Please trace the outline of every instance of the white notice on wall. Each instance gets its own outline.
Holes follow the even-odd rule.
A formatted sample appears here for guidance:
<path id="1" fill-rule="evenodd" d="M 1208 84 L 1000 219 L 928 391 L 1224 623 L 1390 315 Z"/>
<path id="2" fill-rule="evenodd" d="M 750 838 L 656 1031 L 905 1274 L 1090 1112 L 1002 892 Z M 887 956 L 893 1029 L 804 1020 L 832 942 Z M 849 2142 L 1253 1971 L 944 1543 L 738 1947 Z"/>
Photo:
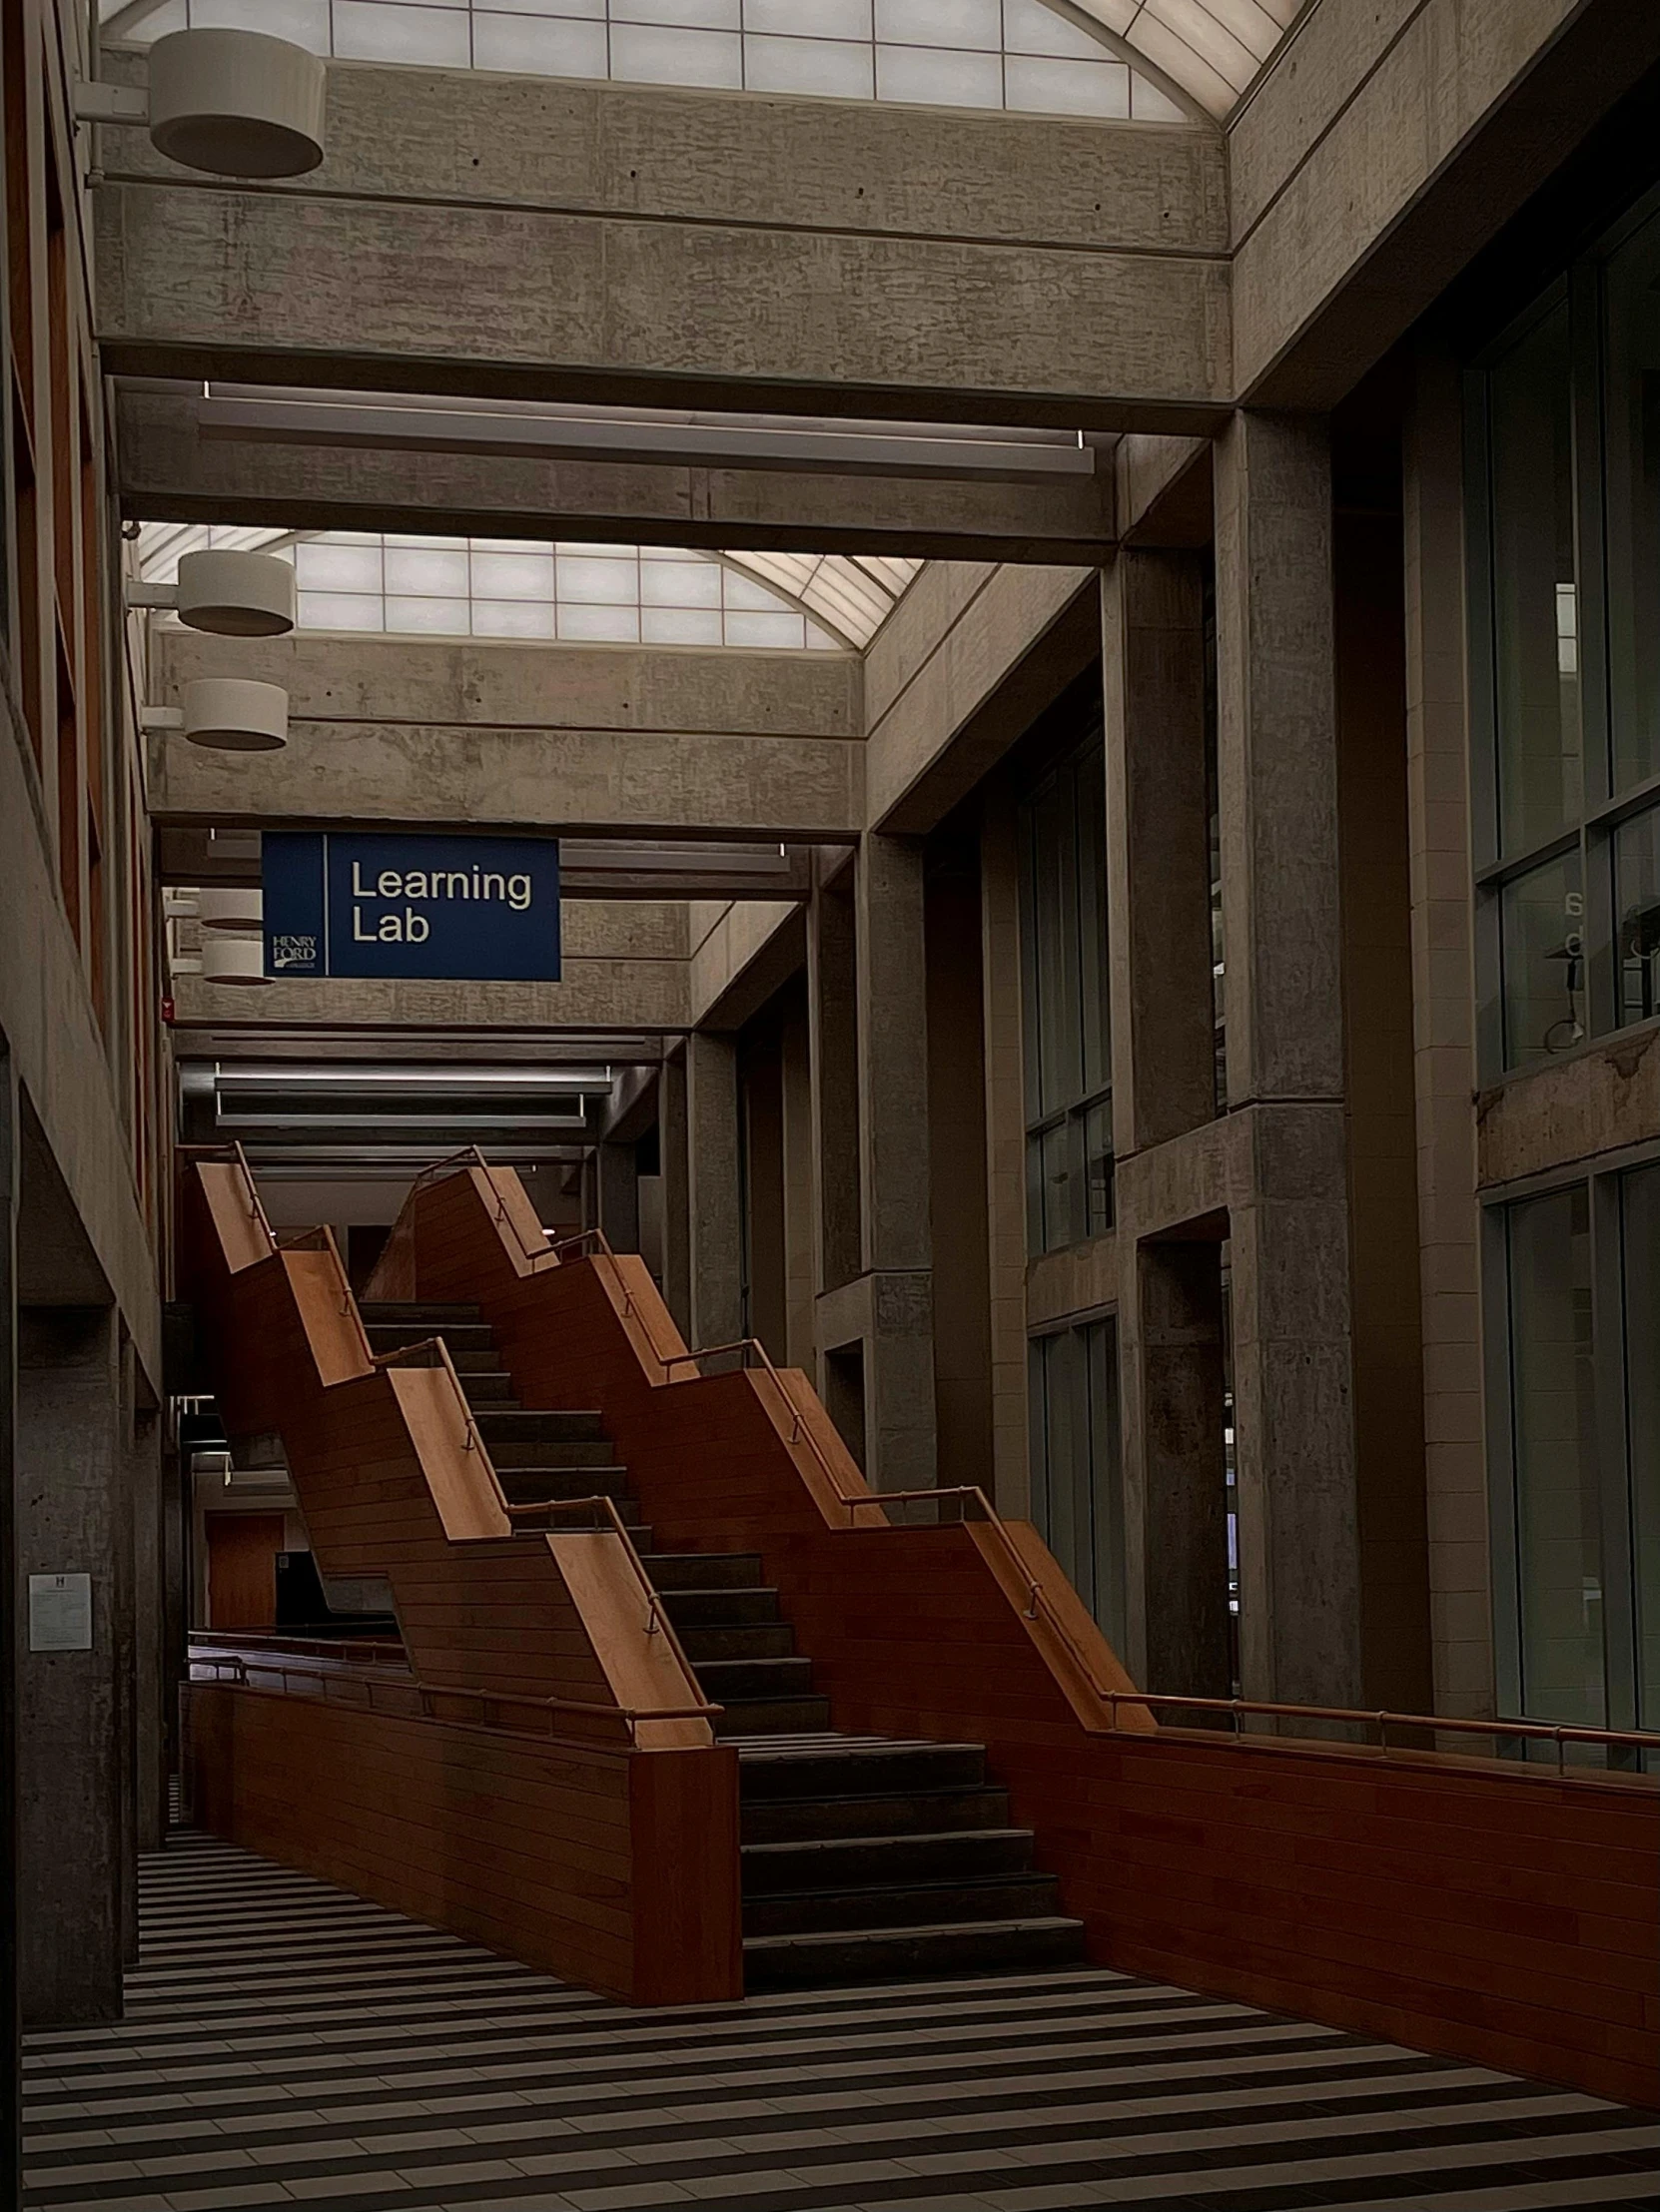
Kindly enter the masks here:
<path id="1" fill-rule="evenodd" d="M 31 1652 L 86 1651 L 93 1648 L 91 1576 L 86 1573 L 29 1575 L 29 1648 Z"/>

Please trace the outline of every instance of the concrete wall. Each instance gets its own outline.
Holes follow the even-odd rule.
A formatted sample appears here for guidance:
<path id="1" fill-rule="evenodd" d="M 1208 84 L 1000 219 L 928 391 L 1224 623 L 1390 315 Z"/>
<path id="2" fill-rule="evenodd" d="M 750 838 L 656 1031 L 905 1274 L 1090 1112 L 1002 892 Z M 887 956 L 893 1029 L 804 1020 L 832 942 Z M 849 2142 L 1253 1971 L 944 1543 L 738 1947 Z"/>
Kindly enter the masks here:
<path id="1" fill-rule="evenodd" d="M 184 178 L 131 129 L 103 134 L 109 183 L 98 200 L 100 335 L 118 371 L 313 381 L 397 389 L 417 360 L 423 388 L 566 396 L 816 411 L 862 392 L 865 411 L 1033 421 L 1080 408 L 1100 427 L 1190 428 L 1205 420 L 1230 389 L 1225 175 L 1219 142 L 1192 128 L 957 113 L 352 64 L 331 67 L 328 160 L 301 184 L 251 192 Z"/>
<path id="2" fill-rule="evenodd" d="M 281 753 L 220 754 L 166 734 L 150 740 L 150 811 L 161 822 L 446 821 L 672 835 L 701 831 L 788 839 L 853 835 L 864 819 L 860 668 L 856 655 L 448 642 L 307 634 L 265 642 L 211 638 L 169 624 L 156 626 L 153 686 L 158 703 L 171 704 L 192 677 L 234 673 L 282 684 L 291 696 L 291 744 Z"/>

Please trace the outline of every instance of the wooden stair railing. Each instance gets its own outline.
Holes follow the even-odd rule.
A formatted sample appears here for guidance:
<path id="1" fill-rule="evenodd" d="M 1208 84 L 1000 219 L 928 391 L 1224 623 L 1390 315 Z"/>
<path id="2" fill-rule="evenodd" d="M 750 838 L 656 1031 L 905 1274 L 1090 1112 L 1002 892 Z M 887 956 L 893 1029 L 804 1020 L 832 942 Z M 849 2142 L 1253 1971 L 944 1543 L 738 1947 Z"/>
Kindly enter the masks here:
<path id="1" fill-rule="evenodd" d="M 186 1169 L 182 1261 L 228 1434 L 278 1434 L 323 1574 L 389 1582 L 415 1695 L 402 1724 L 313 1690 L 279 1718 L 267 1711 L 281 1694 L 205 1680 L 193 1688 L 202 1800 L 229 1832 L 254 1844 L 299 1834 L 277 1772 L 256 1793 L 239 1785 L 236 1768 L 259 1732 L 302 1766 L 321 1759 L 331 1784 L 352 1802 L 355 1737 L 397 1726 L 428 1733 L 406 1759 L 407 1803 L 386 1805 L 386 1845 L 341 1837 L 337 1878 L 595 1987 L 640 2001 L 677 2001 L 739 1994 L 735 1757 L 713 1737 L 714 1707 L 692 1675 L 627 1531 L 608 1497 L 565 1501 L 595 1526 L 519 1532 L 441 1338 L 375 1356 L 330 1231 L 280 1241 L 273 1233 L 240 1150 L 193 1160 Z M 515 1784 L 498 1774 L 487 1793 L 474 1793 L 431 1733 L 461 1729 L 490 1738 L 489 1759 L 532 1761 L 540 1821 L 514 1822 Z M 470 1821 L 500 1869 L 494 1894 L 458 1904 L 455 1860 Z M 397 1824 L 417 1826 L 428 1866 L 398 1866 Z M 322 1663 L 295 1651 L 293 1681 Z M 372 1822 L 377 1800 L 358 1796 L 359 1815 Z"/>
<path id="2" fill-rule="evenodd" d="M 1437 1753 L 1431 1717 L 1308 1714 L 1327 1740 L 1298 1741 L 1274 1732 L 1296 1713 L 1205 1700 L 1203 1713 L 1134 1685 L 1031 1526 L 1001 1521 L 975 1490 L 907 1502 L 870 1493 L 805 1376 L 727 1347 L 726 1372 L 704 1373 L 716 1355 L 689 1351 L 642 1262 L 589 1234 L 550 1243 L 514 1174 L 469 1151 L 432 1169 L 414 1187 L 389 1246 L 380 1295 L 468 1301 L 481 1311 L 526 1407 L 600 1406 L 658 1550 L 759 1552 L 843 1731 L 985 1744 L 991 1768 L 1102 1962 L 1635 2102 L 1657 2101 L 1660 2016 L 1652 1991 L 1660 1796 L 1651 1777 Z M 1654 1764 L 1660 1739 L 1591 1731 L 1607 1753 Z M 1357 1741 L 1363 1722 L 1418 1732 L 1420 1746 Z M 898 1521 L 921 1504 L 932 1525 Z"/>

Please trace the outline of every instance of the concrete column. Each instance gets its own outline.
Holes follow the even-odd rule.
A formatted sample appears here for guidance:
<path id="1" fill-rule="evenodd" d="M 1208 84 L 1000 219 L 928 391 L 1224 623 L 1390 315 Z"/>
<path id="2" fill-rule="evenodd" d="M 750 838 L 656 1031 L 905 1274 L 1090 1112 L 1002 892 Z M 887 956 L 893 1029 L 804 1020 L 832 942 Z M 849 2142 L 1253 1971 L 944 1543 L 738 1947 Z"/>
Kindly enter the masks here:
<path id="1" fill-rule="evenodd" d="M 1204 582 L 1200 557 L 1192 552 L 1123 550 L 1105 574 L 1103 597 L 1114 1129 L 1115 1154 L 1122 1159 L 1208 1121 L 1215 1112 L 1209 830 L 1205 713 Z"/>
<path id="2" fill-rule="evenodd" d="M 815 885 L 808 928 L 809 1039 L 812 1091 L 811 1154 L 814 1174 L 815 1294 L 834 1290 L 858 1276 L 861 1266 L 860 1199 L 860 1134 L 855 917 L 851 874 L 845 870 L 837 879 Z"/>
<path id="3" fill-rule="evenodd" d="M 0 1031 L 0 2203 L 21 2206 L 22 2078 L 20 1837 L 19 1807 L 21 1776 L 18 1723 L 19 1669 L 25 1637 L 19 1615 L 19 1474 L 16 1452 L 17 1347 L 17 1233 L 19 1174 L 19 1097 L 9 1043 Z"/>
<path id="4" fill-rule="evenodd" d="M 597 1147 L 597 1181 L 598 1224 L 614 1251 L 631 1253 L 639 1250 L 639 1202 L 636 1142 L 605 1140 Z"/>
<path id="5" fill-rule="evenodd" d="M 1126 1455 L 1127 1612 L 1132 1670 L 1148 1689 L 1168 1695 L 1228 1697 L 1233 1673 L 1228 1592 L 1224 1332 L 1221 1254 L 1216 1239 L 1148 1240 L 1137 1246 L 1132 1279 L 1121 1286 L 1121 1356 L 1127 1381 L 1134 1374 L 1136 1395 L 1135 1455 Z"/>
<path id="6" fill-rule="evenodd" d="M 1341 1100 L 1343 1081 L 1329 433 L 1325 418 L 1240 413 L 1216 450 L 1219 765 L 1229 1104 L 1233 1108 L 1260 1100 Z"/>
<path id="7" fill-rule="evenodd" d="M 991 1492 L 994 1480 L 984 1059 L 981 903 L 977 839 L 938 836 L 931 847 L 926 903 L 928 1106 L 935 1388 L 940 1482 L 950 1485 L 977 1485 Z"/>
<path id="8" fill-rule="evenodd" d="M 1024 1068 L 1018 866 L 1013 802 L 993 783 L 982 812 L 980 850 L 987 1218 L 994 1499 L 1002 1514 L 1029 1517 L 1031 1498 L 1027 1328 Z"/>
<path id="9" fill-rule="evenodd" d="M 24 1308 L 20 1333 L 18 1451 L 21 1486 L 20 1573 L 88 1573 L 92 1581 L 92 1650 L 24 1652 L 20 1703 L 21 1954 L 24 2018 L 41 2024 L 118 2018 L 122 2001 L 125 1781 L 130 1780 L 122 1665 L 132 1635 L 120 1562 L 128 1553 L 131 1521 L 125 1486 L 116 1317 L 111 1307 Z"/>
<path id="10" fill-rule="evenodd" d="M 1455 360 L 1425 352 L 1418 358 L 1405 441 L 1404 500 L 1407 764 L 1417 1210 L 1420 1261 L 1426 1501 L 1434 1710 L 1462 1718 L 1491 1715 L 1494 1696 L 1486 1486 L 1483 1445 L 1476 1134 L 1471 1103 L 1476 1085 L 1463 580 L 1464 515 L 1460 369 Z"/>
<path id="11" fill-rule="evenodd" d="M 1250 1697 L 1351 1705 L 1361 1696 L 1359 1535 L 1352 1405 L 1348 1234 L 1343 1121 L 1343 1052 L 1329 442 L 1324 420 L 1241 413 L 1217 444 L 1219 747 L 1229 1108 L 1250 1116 L 1231 1210 L 1236 1447 L 1240 1526 L 1242 1690 Z"/>
<path id="12" fill-rule="evenodd" d="M 862 1260 L 869 1291 L 865 1355 L 867 1475 L 878 1489 L 912 1489 L 933 1484 L 937 1469 L 928 1129 L 927 1012 L 924 877 L 921 841 L 871 834 L 861 844 L 857 870 L 857 929 Z"/>
<path id="13" fill-rule="evenodd" d="M 686 1342 L 692 1343 L 690 1226 L 688 1180 L 688 1139 L 686 1047 L 682 1047 L 666 1056 L 660 1072 L 659 1110 L 659 1141 L 662 1200 L 663 1297 Z"/>
<path id="14" fill-rule="evenodd" d="M 132 1548 L 134 1572 L 136 1794 L 136 1843 L 140 1851 L 161 1848 L 167 1825 L 167 1706 L 168 1688 L 166 1564 L 160 1410 L 148 1400 L 140 1376 L 128 1449 L 128 1490 L 133 1516 Z"/>
<path id="15" fill-rule="evenodd" d="M 789 1364 L 811 1373 L 814 1368 L 813 1308 L 815 1284 L 813 1121 L 813 1097 L 809 1009 L 804 996 L 787 1012 L 781 1032 L 785 1237 L 786 1358 Z"/>
<path id="16" fill-rule="evenodd" d="M 686 1043 L 687 1192 L 690 1257 L 690 1341 L 693 1348 L 734 1342 L 745 1332 L 742 1299 L 742 1193 L 739 1134 L 737 1060 L 734 1042 L 726 1036 L 693 1033 Z"/>

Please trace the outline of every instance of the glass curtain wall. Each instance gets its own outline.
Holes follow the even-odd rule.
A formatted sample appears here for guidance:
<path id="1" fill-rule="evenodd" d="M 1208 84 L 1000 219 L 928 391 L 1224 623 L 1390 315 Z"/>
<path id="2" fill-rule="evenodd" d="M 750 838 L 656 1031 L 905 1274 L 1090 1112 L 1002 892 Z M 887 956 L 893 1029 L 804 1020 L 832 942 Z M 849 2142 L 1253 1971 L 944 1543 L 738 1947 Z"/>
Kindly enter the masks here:
<path id="1" fill-rule="evenodd" d="M 1502 1710 L 1567 1726 L 1628 1728 L 1660 1726 L 1660 1164 L 1659 1160 L 1619 1172 L 1593 1175 L 1494 1209 L 1494 1226 L 1504 1293 L 1497 1314 L 1503 1401 L 1493 1408 L 1507 1458 L 1494 1489 Z"/>
<path id="2" fill-rule="evenodd" d="M 1111 1643 L 1122 1648 L 1124 1624 L 1123 1500 L 1119 1444 L 1118 1374 L 1115 1323 L 1108 1317 L 1033 1338 L 1028 1346 L 1033 1518 L 1045 1540 Z"/>
<path id="3" fill-rule="evenodd" d="M 1540 1065 L 1593 1037 L 1660 1016 L 1660 195 L 1656 195 L 1568 271 L 1470 374 L 1470 571 L 1483 1074 Z"/>
<path id="4" fill-rule="evenodd" d="M 1029 784 L 1019 804 L 1019 831 L 1027 1139 L 1028 1247 L 1034 1256 L 1075 1244 L 1113 1225 L 1113 1197 L 1106 902 L 1104 725 L 1097 707 L 1081 740 Z"/>

